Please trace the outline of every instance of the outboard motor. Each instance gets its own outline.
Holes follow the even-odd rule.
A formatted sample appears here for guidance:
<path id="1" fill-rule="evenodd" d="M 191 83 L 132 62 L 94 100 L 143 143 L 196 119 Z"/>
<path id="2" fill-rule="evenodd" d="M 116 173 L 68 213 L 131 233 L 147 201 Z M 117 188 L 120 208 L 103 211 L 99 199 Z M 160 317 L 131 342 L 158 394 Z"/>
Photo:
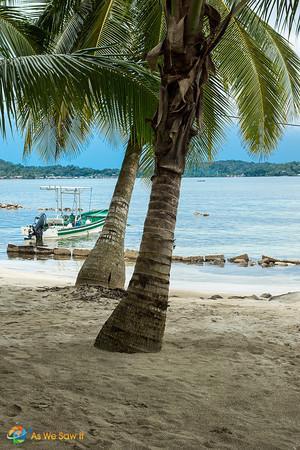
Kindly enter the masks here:
<path id="1" fill-rule="evenodd" d="M 43 233 L 46 223 L 46 215 L 47 214 L 43 213 L 39 216 L 41 217 L 36 217 L 35 223 L 32 227 L 29 235 L 29 239 L 30 239 L 34 236 L 36 236 L 36 240 L 37 244 L 38 244 L 42 243 Z"/>

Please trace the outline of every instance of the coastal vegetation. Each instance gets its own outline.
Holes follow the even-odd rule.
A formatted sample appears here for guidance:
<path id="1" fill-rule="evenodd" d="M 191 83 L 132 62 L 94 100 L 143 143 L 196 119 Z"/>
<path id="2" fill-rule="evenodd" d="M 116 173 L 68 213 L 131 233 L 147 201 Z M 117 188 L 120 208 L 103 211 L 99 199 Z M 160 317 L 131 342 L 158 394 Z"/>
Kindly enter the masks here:
<path id="1" fill-rule="evenodd" d="M 33 166 L 20 164 L 16 164 L 6 161 L 0 159 L 0 178 L 4 179 L 17 178 L 24 179 L 47 178 L 87 178 L 117 177 L 119 173 L 119 169 L 111 169 L 109 168 L 100 170 L 89 168 L 82 168 L 72 165 L 65 166 L 59 165 Z"/>
<path id="2" fill-rule="evenodd" d="M 194 169 L 187 169 L 183 175 L 187 177 L 245 177 L 286 176 L 296 176 L 300 175 L 300 162 L 295 161 L 286 163 L 272 163 L 264 162 L 258 163 L 232 160 L 226 161 L 217 161 L 207 162 L 203 161 L 199 166 Z M 83 168 L 73 165 L 61 166 L 63 165 L 30 166 L 19 164 L 15 164 L 0 159 L 0 178 L 4 179 L 17 178 L 25 179 L 54 178 L 91 178 L 118 177 L 121 169 L 116 169 L 109 168 L 103 169 Z M 142 177 L 144 173 L 140 172 L 137 176 Z"/>

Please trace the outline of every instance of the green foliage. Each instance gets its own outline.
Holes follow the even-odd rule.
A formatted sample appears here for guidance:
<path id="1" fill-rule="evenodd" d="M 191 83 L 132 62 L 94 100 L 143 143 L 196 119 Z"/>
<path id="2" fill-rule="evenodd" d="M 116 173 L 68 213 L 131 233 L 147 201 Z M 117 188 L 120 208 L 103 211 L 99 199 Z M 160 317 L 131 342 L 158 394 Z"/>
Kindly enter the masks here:
<path id="1" fill-rule="evenodd" d="M 231 160 L 227 161 L 218 161 L 210 163 L 203 163 L 202 166 L 194 170 L 187 171 L 184 176 L 203 177 L 262 177 L 269 176 L 300 176 L 300 162 L 291 162 L 279 164 L 264 162 L 259 163 L 240 161 Z"/>
<path id="2" fill-rule="evenodd" d="M 247 177 L 268 176 L 295 176 L 300 175 L 300 162 L 291 162 L 279 164 L 269 163 L 259 163 L 229 160 L 230 161 L 203 162 L 196 168 L 187 169 L 185 173 L 185 177 L 226 177 L 243 176 Z M 15 164 L 0 160 L 0 178 L 13 178 L 18 177 L 26 179 L 32 178 L 75 177 L 102 178 L 103 177 L 117 177 L 119 174 L 119 169 L 106 169 L 100 170 L 89 168 L 80 168 L 73 165 L 63 166 L 59 165 L 43 166 L 25 166 L 21 164 Z"/>
<path id="3" fill-rule="evenodd" d="M 42 44 L 44 37 L 43 31 L 38 27 L 29 22 L 23 14 L 16 8 L 12 6 L 7 6 L 4 1 L 0 1 L 0 54 L 5 57 L 8 57 L 12 55 L 31 55 L 42 51 Z"/>
<path id="4" fill-rule="evenodd" d="M 38 148 L 45 158 L 58 158 L 65 152 L 81 150 L 91 130 L 97 128 L 109 134 L 118 133 L 127 136 L 134 125 L 137 138 L 142 141 L 151 139 L 151 128 L 146 119 L 153 116 L 157 102 L 157 96 L 159 84 L 158 78 L 143 67 L 142 63 L 128 54 L 120 53 L 121 44 L 124 53 L 124 39 L 127 43 L 130 39 L 129 27 L 126 20 L 129 2 L 118 0 L 68 0 L 60 3 L 56 0 L 42 1 L 41 15 L 35 23 L 42 28 L 47 38 L 47 54 L 33 54 L 31 59 L 24 58 L 21 45 L 17 55 L 13 53 L 0 62 L 0 82 L 3 88 L 0 97 L 0 126 L 5 134 L 6 119 L 17 119 L 17 125 L 25 132 L 25 154 L 31 151 L 33 147 Z M 87 44 L 97 48 L 81 51 Z"/>
<path id="5" fill-rule="evenodd" d="M 73 165 L 63 166 L 59 165 L 47 166 L 25 166 L 21 164 L 14 164 L 0 159 L 0 178 L 14 178 L 16 177 L 25 179 L 36 178 L 71 177 L 69 178 L 78 177 L 100 178 L 105 177 L 117 177 L 119 173 L 118 169 L 109 169 L 98 170 L 90 168 L 80 168 Z"/>
<path id="6" fill-rule="evenodd" d="M 250 9 L 246 7 L 237 17 L 233 18 L 224 36 L 213 53 L 213 58 L 219 75 L 223 80 L 224 88 L 228 88 L 231 97 L 238 111 L 240 131 L 247 150 L 251 153 L 265 155 L 271 152 L 276 146 L 284 131 L 284 124 L 299 111 L 300 99 L 300 60 L 284 38 L 277 33 Z M 218 7 L 224 17 L 229 12 L 229 7 L 226 1 L 214 0 L 213 5 Z"/>
<path id="7" fill-rule="evenodd" d="M 149 121 L 155 110 L 159 88 L 159 78 L 149 74 L 141 62 L 148 51 L 163 39 L 166 29 L 162 2 L 158 0 L 58 0 L 7 1 L 0 0 L 0 28 L 3 32 L 0 38 L 0 51 L 6 59 L 0 61 L 0 125 L 5 133 L 6 112 L 10 121 L 18 115 L 18 126 L 25 131 L 25 154 L 37 147 L 45 159 L 58 158 L 63 154 L 83 149 L 92 130 L 99 130 L 109 136 L 119 133 L 126 138 L 134 127 L 141 144 L 146 142 L 142 167 L 150 168 L 152 133 Z M 250 153 L 268 154 L 277 144 L 284 130 L 284 123 L 300 110 L 300 68 L 299 59 L 287 42 L 261 18 L 268 19 L 271 11 L 277 18 L 279 23 L 289 26 L 298 20 L 297 0 L 284 4 L 283 0 L 276 2 L 258 0 L 254 2 L 243 2 L 243 6 L 235 16 L 218 46 L 214 49 L 212 57 L 216 68 L 216 74 L 212 75 L 204 90 L 203 114 L 198 125 L 199 136 L 193 139 L 187 164 L 188 168 L 215 157 L 222 144 L 230 114 L 237 111 L 242 138 Z M 233 4 L 232 0 L 208 0 L 225 18 Z M 88 52 L 79 53 L 86 46 L 95 47 Z M 250 7 L 260 14 L 255 15 Z M 38 54 L 46 50 L 49 54 Z"/>

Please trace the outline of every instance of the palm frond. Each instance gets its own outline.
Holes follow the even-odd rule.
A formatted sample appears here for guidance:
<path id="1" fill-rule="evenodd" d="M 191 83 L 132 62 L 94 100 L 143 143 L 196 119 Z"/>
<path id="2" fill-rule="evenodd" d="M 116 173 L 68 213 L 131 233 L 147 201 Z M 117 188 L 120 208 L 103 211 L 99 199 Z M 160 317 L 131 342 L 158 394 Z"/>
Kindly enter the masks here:
<path id="1" fill-rule="evenodd" d="M 298 33 L 300 30 L 300 5 L 299 0 L 253 0 L 253 7 L 258 13 L 262 18 L 268 22 L 274 18 L 275 18 L 277 27 L 281 27 L 291 32 L 294 27 Z"/>
<path id="2" fill-rule="evenodd" d="M 45 0 L 41 2 L 42 11 L 37 20 L 36 24 L 48 34 L 50 40 L 53 40 L 58 34 L 62 32 L 66 23 L 73 14 L 75 13 L 81 2 L 81 0 Z M 30 2 L 32 5 L 32 0 Z"/>
<path id="3" fill-rule="evenodd" d="M 85 52 L 78 52 L 70 55 L 61 54 L 41 55 L 0 60 L 0 111 L 1 115 L 0 124 L 3 133 L 5 130 L 5 114 L 10 118 L 17 118 L 16 107 L 17 105 L 21 113 L 29 108 L 31 112 L 31 120 L 36 119 L 38 122 L 41 111 L 52 113 L 54 107 L 56 111 L 60 111 L 61 105 L 68 105 L 72 114 L 85 108 L 89 109 L 91 114 L 97 109 L 114 126 L 128 131 L 134 122 L 139 137 L 149 133 L 150 126 L 146 123 L 145 118 L 152 117 L 157 103 L 158 79 L 141 65 L 128 61 L 118 60 L 109 56 L 93 56 Z"/>
<path id="4" fill-rule="evenodd" d="M 59 115 L 51 117 L 43 115 L 43 111 L 40 112 L 39 121 L 32 119 L 29 110 L 27 116 L 23 113 L 20 119 L 20 126 L 24 131 L 24 145 L 23 156 L 25 157 L 31 154 L 32 148 L 36 148 L 41 158 L 47 162 L 58 160 L 62 156 L 70 157 L 75 156 L 84 150 L 92 136 L 92 129 L 90 121 L 87 120 L 85 114 L 78 115 L 78 111 L 75 116 L 72 116 L 69 108 L 63 108 Z"/>
<path id="5" fill-rule="evenodd" d="M 0 4 L 0 54 L 5 57 L 13 56 L 30 55 L 34 54 L 41 49 L 43 38 L 43 32 L 33 24 L 29 23 L 23 15 L 13 6 L 7 6 L 1 3 Z"/>
<path id="6" fill-rule="evenodd" d="M 135 40 L 133 47 L 134 47 L 136 54 L 140 55 L 144 58 L 147 53 L 153 48 L 157 46 L 164 38 L 166 31 L 165 14 L 164 16 L 162 2 L 155 0 L 136 0 L 132 13 L 133 19 L 133 33 Z"/>
<path id="7" fill-rule="evenodd" d="M 295 73 L 291 68 L 298 57 L 291 50 L 278 53 L 278 45 L 267 51 L 270 46 L 269 26 L 259 19 L 242 22 L 239 18 L 234 18 L 221 41 L 215 50 L 213 56 L 219 76 L 223 78 L 224 85 L 229 86 L 231 95 L 237 105 L 240 128 L 244 142 L 251 153 L 266 155 L 275 148 L 283 133 L 284 127 L 283 125 L 291 111 L 290 104 L 286 98 L 293 98 L 298 103 Z M 215 1 L 224 16 L 229 10 L 225 2 Z M 291 83 L 294 87 L 294 92 L 290 89 Z M 278 57 L 273 57 L 275 52 Z M 294 67 L 296 73 L 298 68 Z"/>

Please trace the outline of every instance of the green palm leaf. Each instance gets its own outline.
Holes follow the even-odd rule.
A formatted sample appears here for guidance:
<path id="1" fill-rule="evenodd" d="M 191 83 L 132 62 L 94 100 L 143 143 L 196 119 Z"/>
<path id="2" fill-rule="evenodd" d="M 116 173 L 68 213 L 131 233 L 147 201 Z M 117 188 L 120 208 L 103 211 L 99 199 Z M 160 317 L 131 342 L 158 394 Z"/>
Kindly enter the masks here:
<path id="1" fill-rule="evenodd" d="M 21 112 L 28 108 L 31 112 L 31 119 L 39 119 L 41 110 L 52 112 L 53 104 L 58 112 L 62 104 L 67 105 L 77 111 L 85 107 L 101 109 L 103 115 L 115 125 L 128 130 L 135 121 L 137 129 L 140 134 L 146 133 L 149 126 L 145 121 L 145 117 L 151 117 L 156 107 L 156 93 L 159 80 L 141 65 L 128 61 L 118 60 L 109 56 L 94 56 L 81 52 L 68 55 L 40 55 L 18 58 L 4 59 L 0 61 L 0 106 L 1 118 L 0 123 L 3 133 L 5 129 L 5 112 L 10 117 L 16 117 L 15 105 L 19 106 Z M 147 97 L 147 103 L 143 99 Z"/>
<path id="2" fill-rule="evenodd" d="M 294 108 L 299 102 L 299 58 L 276 32 L 272 32 L 270 26 L 266 24 L 248 9 L 238 18 L 233 19 L 223 38 L 215 50 L 213 56 L 219 76 L 223 79 L 224 86 L 229 87 L 232 98 L 235 102 L 238 110 L 239 124 L 243 139 L 249 151 L 256 154 L 267 154 L 275 147 L 283 132 L 284 124 Z M 225 2 L 222 2 L 221 12 L 225 16 L 229 10 Z M 214 5 L 220 6 L 220 1 L 215 1 Z"/>
<path id="3" fill-rule="evenodd" d="M 28 22 L 24 16 L 13 6 L 7 6 L 2 2 L 0 2 L 0 55 L 7 57 L 14 55 L 16 56 L 25 55 L 30 55 L 34 54 L 38 51 L 41 51 L 41 47 L 43 39 L 43 34 L 41 30 Z"/>

